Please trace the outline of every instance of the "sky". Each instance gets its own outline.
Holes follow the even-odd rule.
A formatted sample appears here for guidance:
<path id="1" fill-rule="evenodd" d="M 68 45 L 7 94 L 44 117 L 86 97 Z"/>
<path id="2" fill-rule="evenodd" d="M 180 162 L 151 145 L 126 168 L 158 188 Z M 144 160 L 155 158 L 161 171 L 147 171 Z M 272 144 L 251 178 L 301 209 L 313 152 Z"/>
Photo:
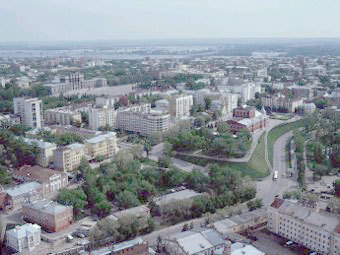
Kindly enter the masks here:
<path id="1" fill-rule="evenodd" d="M 297 38 L 340 37 L 340 0 L 0 0 L 0 42 L 43 41 L 67 41 L 98 40 L 193 39 L 226 38 Z"/>

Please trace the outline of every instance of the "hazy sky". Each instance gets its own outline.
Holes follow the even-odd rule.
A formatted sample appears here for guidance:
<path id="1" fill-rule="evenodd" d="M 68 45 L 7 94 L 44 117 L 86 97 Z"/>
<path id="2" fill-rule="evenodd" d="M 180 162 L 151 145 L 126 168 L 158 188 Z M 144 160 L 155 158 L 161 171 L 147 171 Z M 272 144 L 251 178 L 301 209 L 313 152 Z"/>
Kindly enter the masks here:
<path id="1" fill-rule="evenodd" d="M 85 40 L 146 39 L 219 38 L 260 37 L 340 37 L 340 0 L 0 0 L 0 41 L 20 41 Z"/>

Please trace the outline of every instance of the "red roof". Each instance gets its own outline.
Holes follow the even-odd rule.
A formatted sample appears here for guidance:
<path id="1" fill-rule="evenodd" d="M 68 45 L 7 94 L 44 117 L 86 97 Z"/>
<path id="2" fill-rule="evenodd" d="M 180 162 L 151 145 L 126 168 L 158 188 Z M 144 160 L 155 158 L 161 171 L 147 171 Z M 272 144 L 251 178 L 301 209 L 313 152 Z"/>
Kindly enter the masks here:
<path id="1" fill-rule="evenodd" d="M 270 205 L 273 207 L 277 209 L 283 204 L 284 200 L 285 199 L 275 198 L 272 204 Z"/>

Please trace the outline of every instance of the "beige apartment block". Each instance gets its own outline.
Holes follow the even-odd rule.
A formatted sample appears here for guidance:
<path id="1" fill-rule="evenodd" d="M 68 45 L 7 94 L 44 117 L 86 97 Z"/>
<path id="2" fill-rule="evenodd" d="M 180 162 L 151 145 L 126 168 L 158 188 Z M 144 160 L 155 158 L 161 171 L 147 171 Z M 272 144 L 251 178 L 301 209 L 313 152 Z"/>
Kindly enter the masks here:
<path id="1" fill-rule="evenodd" d="M 24 142 L 30 145 L 34 145 L 38 147 L 39 149 L 39 153 L 37 157 L 36 163 L 41 166 L 44 167 L 48 167 L 51 162 L 53 162 L 53 153 L 57 148 L 56 144 L 52 143 L 45 142 L 37 139 L 23 138 Z"/>
<path id="2" fill-rule="evenodd" d="M 86 149 L 87 155 L 90 159 L 94 159 L 97 157 L 101 156 L 107 158 L 114 156 L 114 154 L 118 151 L 116 133 L 114 132 L 110 132 L 106 134 L 99 135 L 93 138 L 85 140 L 84 142 Z"/>
<path id="3" fill-rule="evenodd" d="M 99 128 L 104 127 L 107 125 L 114 127 L 116 126 L 116 121 L 117 111 L 112 107 L 106 105 L 102 107 L 94 107 L 89 109 L 89 125 L 90 129 L 94 130 L 98 130 Z"/>
<path id="4" fill-rule="evenodd" d="M 82 157 L 85 157 L 85 145 L 77 143 L 75 143 L 56 149 L 58 150 L 55 150 L 53 155 L 54 161 L 54 166 L 57 170 L 66 171 L 72 171 L 76 169 L 80 164 Z"/>
<path id="5" fill-rule="evenodd" d="M 82 122 L 81 118 L 81 114 L 80 112 L 72 111 L 70 108 L 66 107 L 67 108 L 63 107 L 61 108 L 49 109 L 44 112 L 44 119 L 46 124 L 53 124 L 66 125 L 70 125 L 74 123 L 80 123 Z"/>

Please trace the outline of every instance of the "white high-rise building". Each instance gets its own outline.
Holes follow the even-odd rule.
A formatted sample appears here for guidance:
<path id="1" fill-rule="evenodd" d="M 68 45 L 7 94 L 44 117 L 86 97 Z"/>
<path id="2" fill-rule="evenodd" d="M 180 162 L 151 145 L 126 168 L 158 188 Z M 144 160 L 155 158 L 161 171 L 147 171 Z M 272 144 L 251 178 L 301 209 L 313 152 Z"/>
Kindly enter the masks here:
<path id="1" fill-rule="evenodd" d="M 229 113 L 233 112 L 233 109 L 237 108 L 238 104 L 238 96 L 237 94 L 227 93 L 222 93 L 222 99 L 224 102 L 226 108 L 226 112 Z"/>
<path id="2" fill-rule="evenodd" d="M 190 111 L 193 104 L 193 96 L 191 95 L 179 95 L 181 96 L 177 96 L 170 99 L 169 104 L 169 111 L 171 115 L 177 118 L 180 118 L 184 116 L 190 116 Z"/>
<path id="3" fill-rule="evenodd" d="M 42 101 L 37 98 L 15 98 L 13 99 L 14 105 L 14 113 L 19 115 L 21 124 L 22 124 L 28 127 L 35 128 L 41 128 L 43 125 L 42 103 Z"/>

